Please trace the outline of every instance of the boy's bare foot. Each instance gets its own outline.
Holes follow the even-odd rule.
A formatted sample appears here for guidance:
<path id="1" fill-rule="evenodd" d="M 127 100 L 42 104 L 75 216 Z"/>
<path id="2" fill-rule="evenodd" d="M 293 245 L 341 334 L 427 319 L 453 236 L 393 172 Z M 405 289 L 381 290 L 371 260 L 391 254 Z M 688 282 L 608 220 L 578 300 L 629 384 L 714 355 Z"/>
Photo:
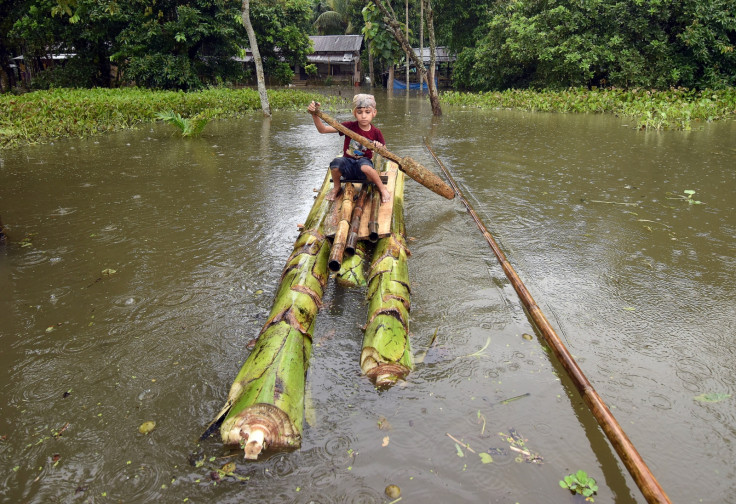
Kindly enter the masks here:
<path id="1" fill-rule="evenodd" d="M 386 203 L 390 201 L 391 197 L 391 195 L 389 191 L 385 188 L 383 188 L 381 192 L 381 201 L 382 203 Z"/>
<path id="2" fill-rule="evenodd" d="M 325 197 L 326 201 L 334 201 L 341 192 L 341 187 L 335 187 L 329 191 Z"/>

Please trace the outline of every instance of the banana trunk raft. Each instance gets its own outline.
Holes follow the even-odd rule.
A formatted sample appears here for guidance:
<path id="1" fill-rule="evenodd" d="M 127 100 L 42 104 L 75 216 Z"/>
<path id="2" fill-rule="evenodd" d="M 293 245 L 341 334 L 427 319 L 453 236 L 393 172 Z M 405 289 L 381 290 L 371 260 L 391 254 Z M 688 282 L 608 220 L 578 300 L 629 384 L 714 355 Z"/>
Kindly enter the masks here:
<path id="1" fill-rule="evenodd" d="M 324 199 L 332 184 L 328 172 L 284 269 L 272 308 L 251 352 L 233 382 L 226 402 L 203 436 L 207 436 L 219 425 L 223 444 L 243 448 L 246 459 L 257 459 L 264 449 L 279 450 L 300 448 L 303 428 L 305 381 L 312 349 L 312 340 L 316 318 L 328 279 L 328 263 L 336 272 L 336 280 L 344 285 L 367 286 L 368 312 L 363 347 L 359 360 L 362 371 L 378 386 L 390 386 L 407 375 L 413 367 L 408 335 L 408 316 L 410 305 L 406 239 L 404 233 L 403 206 L 404 176 L 395 163 L 386 162 L 387 187 L 393 198 L 378 208 L 374 188 L 352 188 L 350 182 L 344 182 L 343 191 L 334 203 Z M 335 248 L 329 239 L 346 240 L 346 227 L 358 236 L 345 254 L 344 241 Z M 376 240 L 368 276 L 364 270 L 365 259 L 369 253 L 368 237 Z M 353 224 L 354 195 L 359 199 L 360 226 Z"/>

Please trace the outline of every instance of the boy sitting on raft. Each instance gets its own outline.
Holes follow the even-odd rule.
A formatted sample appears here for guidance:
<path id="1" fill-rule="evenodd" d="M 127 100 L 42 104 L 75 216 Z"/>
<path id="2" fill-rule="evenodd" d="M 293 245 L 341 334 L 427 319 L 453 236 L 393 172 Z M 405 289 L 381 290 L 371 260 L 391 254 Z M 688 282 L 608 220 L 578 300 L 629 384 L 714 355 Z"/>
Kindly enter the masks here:
<path id="1" fill-rule="evenodd" d="M 381 201 L 385 203 L 390 200 L 390 193 L 383 184 L 372 162 L 373 151 L 345 135 L 343 150 L 343 156 L 333 159 L 329 166 L 332 174 L 333 184 L 333 189 L 327 194 L 326 199 L 332 201 L 337 197 L 341 190 L 340 176 L 344 176 L 346 180 L 367 180 L 375 184 L 381 195 Z M 365 94 L 358 94 L 353 97 L 353 114 L 356 120 L 340 123 L 345 127 L 372 141 L 376 147 L 384 147 L 384 138 L 380 130 L 371 123 L 377 112 L 375 99 L 373 95 Z M 316 115 L 312 115 L 317 130 L 321 133 L 336 133 L 343 134 L 331 126 L 324 124 Z M 309 112 L 313 112 L 319 107 L 319 103 L 312 101 L 308 107 Z"/>

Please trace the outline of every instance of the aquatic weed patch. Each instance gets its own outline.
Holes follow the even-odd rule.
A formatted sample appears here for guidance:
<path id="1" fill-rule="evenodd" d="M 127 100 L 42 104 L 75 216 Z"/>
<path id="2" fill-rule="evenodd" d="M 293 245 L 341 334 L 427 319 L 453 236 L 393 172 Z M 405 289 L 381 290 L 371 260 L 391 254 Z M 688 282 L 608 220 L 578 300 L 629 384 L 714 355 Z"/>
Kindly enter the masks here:
<path id="1" fill-rule="evenodd" d="M 664 129 L 681 130 L 691 130 L 694 123 L 715 121 L 736 113 L 736 89 L 712 90 L 697 91 L 679 88 L 661 91 L 638 89 L 629 90 L 617 89 L 598 89 L 577 88 L 559 91 L 547 90 L 538 91 L 513 89 L 500 92 L 471 93 L 449 92 L 441 94 L 442 101 L 450 105 L 488 109 L 497 108 L 506 108 L 545 112 L 582 113 L 611 113 L 615 115 L 635 119 L 637 129 L 660 130 Z"/>
<path id="2" fill-rule="evenodd" d="M 136 88 L 107 89 L 98 88 L 94 89 L 58 89 L 28 93 L 21 95 L 0 95 L 0 148 L 9 148 L 24 145 L 42 143 L 61 137 L 87 137 L 107 132 L 134 128 L 157 120 L 160 113 L 172 111 L 186 118 L 201 115 L 214 119 L 237 117 L 260 110 L 260 101 L 257 90 L 251 89 L 214 88 L 188 93 L 177 91 L 154 91 Z M 273 111 L 304 109 L 311 100 L 321 100 L 327 108 L 340 99 L 296 90 L 268 90 L 269 100 Z"/>

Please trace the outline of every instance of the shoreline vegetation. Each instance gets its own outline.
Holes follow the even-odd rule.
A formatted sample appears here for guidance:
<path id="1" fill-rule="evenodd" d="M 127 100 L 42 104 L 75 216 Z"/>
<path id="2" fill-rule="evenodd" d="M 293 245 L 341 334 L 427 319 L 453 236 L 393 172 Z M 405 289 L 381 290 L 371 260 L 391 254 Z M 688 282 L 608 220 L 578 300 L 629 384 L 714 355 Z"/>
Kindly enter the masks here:
<path id="1" fill-rule="evenodd" d="M 448 92 L 441 95 L 443 103 L 457 106 L 487 109 L 502 108 L 541 112 L 576 113 L 608 113 L 621 117 L 631 118 L 637 130 L 672 130 L 689 131 L 706 123 L 736 115 L 736 88 L 700 91 L 677 88 L 666 90 L 576 88 L 558 91 L 546 90 L 509 90 L 501 92 L 484 92 L 476 93 Z"/>
<path id="2" fill-rule="evenodd" d="M 186 118 L 222 119 L 239 117 L 249 113 L 260 113 L 260 99 L 256 89 L 212 88 L 197 92 L 155 91 L 138 88 L 104 89 L 64 89 L 17 94 L 0 94 L 0 149 L 44 143 L 67 137 L 89 137 L 108 132 L 131 129 L 160 120 L 159 114 L 173 111 Z M 592 89 L 578 88 L 557 91 L 508 90 L 501 92 L 470 93 L 450 91 L 440 94 L 441 103 L 453 106 L 493 109 L 501 108 L 543 112 L 576 113 L 608 113 L 633 119 L 638 130 L 690 130 L 705 123 L 736 115 L 736 88 L 697 91 L 684 89 L 654 90 Z M 267 91 L 272 110 L 300 110 L 313 100 L 321 100 L 325 109 L 344 107 L 347 102 L 341 96 L 327 96 L 314 92 L 289 89 Z"/>

